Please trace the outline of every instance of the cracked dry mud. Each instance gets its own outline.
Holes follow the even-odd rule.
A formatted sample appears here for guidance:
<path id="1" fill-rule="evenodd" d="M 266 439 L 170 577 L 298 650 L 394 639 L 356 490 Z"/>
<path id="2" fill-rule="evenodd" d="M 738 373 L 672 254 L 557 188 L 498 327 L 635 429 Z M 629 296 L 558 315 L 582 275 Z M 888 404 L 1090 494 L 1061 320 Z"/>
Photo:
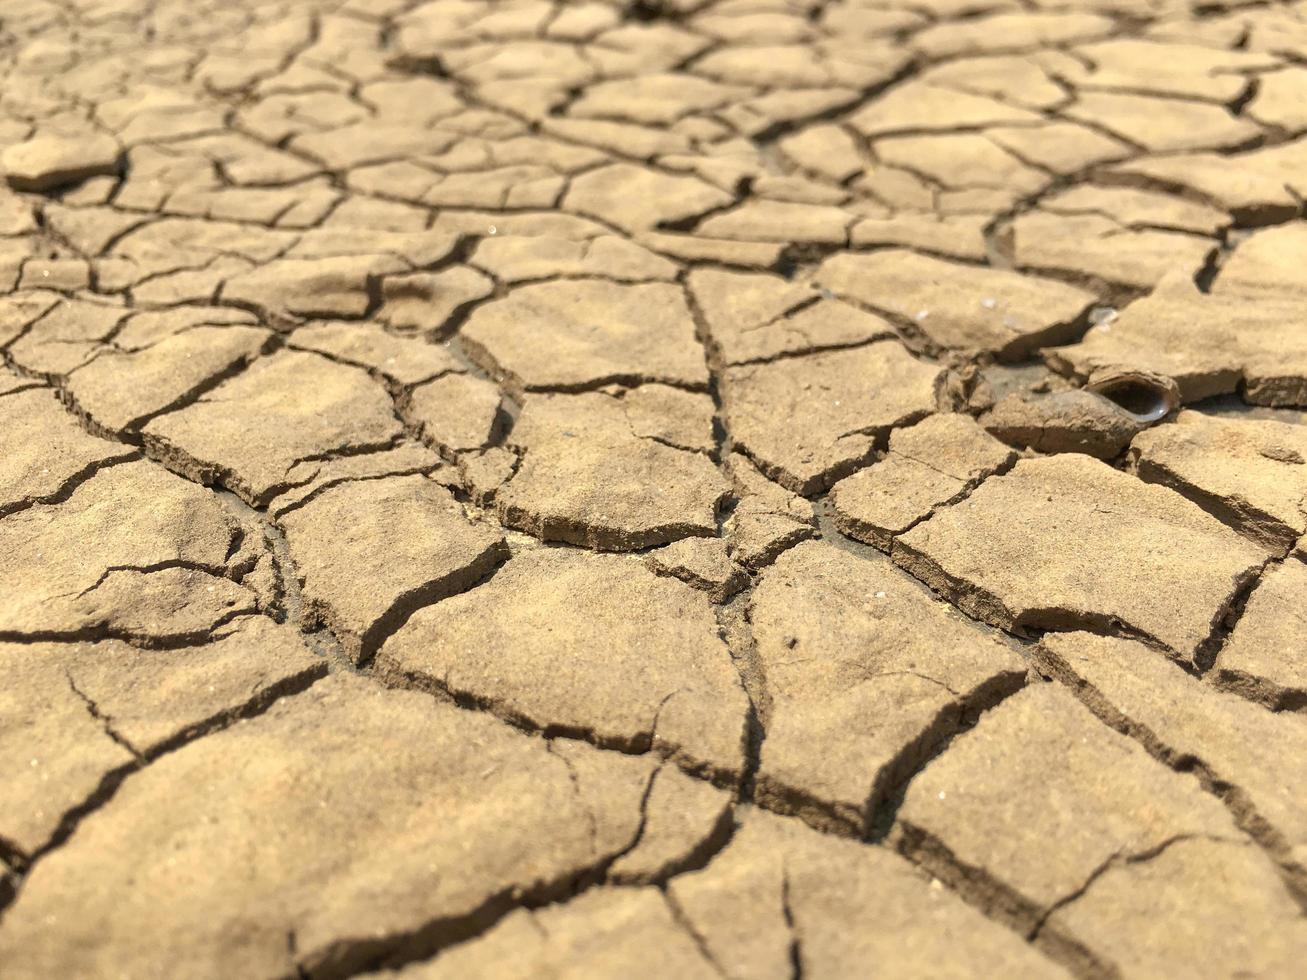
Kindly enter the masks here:
<path id="1" fill-rule="evenodd" d="M 0 925 L 0 977 L 85 978 L 804 977 L 1297 978 L 1307 950 L 1307 2 L 1152 0 L 9 0 L 0 5 Z M 1157 390 L 1179 403 L 1163 420 L 1142 418 Z"/>

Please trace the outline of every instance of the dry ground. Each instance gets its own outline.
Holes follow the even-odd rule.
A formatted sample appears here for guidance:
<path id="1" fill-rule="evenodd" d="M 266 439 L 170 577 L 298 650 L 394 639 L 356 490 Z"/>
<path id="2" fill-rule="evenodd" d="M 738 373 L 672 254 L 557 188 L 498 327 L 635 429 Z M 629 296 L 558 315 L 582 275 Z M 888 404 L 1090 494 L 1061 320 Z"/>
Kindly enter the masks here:
<path id="1" fill-rule="evenodd" d="M 1307 953 L 1307 383 L 1307 4 L 1203 0 L 3 0 L 0 30 L 0 975 L 18 978 L 683 977 L 1297 977 Z M 1096 391 L 1124 371 L 1139 375 L 1115 401 L 1150 392 L 1185 406 L 1151 428 Z"/>

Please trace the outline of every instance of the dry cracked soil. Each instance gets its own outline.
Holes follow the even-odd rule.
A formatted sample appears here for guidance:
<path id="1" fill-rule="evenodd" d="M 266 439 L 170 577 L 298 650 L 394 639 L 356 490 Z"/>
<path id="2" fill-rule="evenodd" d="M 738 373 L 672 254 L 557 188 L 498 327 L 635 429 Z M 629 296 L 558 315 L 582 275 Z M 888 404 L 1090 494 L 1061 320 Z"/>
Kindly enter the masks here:
<path id="1" fill-rule="evenodd" d="M 1259 0 L 3 0 L 0 9 L 0 975 L 9 980 L 577 978 L 1298 978 L 1307 946 L 1307 3 Z"/>

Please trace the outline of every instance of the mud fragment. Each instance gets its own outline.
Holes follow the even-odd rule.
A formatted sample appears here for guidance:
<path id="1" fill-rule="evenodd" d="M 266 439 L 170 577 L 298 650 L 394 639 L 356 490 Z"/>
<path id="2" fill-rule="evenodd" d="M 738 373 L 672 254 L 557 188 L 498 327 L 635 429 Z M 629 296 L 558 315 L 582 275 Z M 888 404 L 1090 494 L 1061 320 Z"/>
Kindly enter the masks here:
<path id="1" fill-rule="evenodd" d="M 1307 898 L 1307 824 L 1303 816 L 1302 744 L 1307 735 L 1307 721 L 1292 713 L 1271 714 L 1265 707 L 1198 681 L 1135 642 L 1076 633 L 1045 638 L 1036 654 L 1048 672 L 1070 686 L 1094 713 L 1108 724 L 1132 736 L 1153 755 L 1179 771 L 1195 771 L 1206 787 L 1224 801 L 1241 827 L 1261 845 L 1278 865 L 1300 904 Z"/>
<path id="2" fill-rule="evenodd" d="M 1196 411 L 1184 411 L 1170 424 L 1140 434 L 1131 445 L 1132 466 L 1141 478 L 1172 487 L 1248 537 L 1283 555 L 1307 529 L 1307 429 L 1301 426 L 1264 420 L 1213 417 Z"/>
<path id="3" fill-rule="evenodd" d="M 728 543 L 728 552 L 734 560 L 755 571 L 770 563 L 786 549 L 817 534 L 817 523 L 813 504 L 765 478 L 748 458 L 739 453 L 733 453 L 726 463 L 734 485 L 737 504 L 724 525 Z"/>
<path id="4" fill-rule="evenodd" d="M 360 450 L 383 448 L 403 431 L 384 388 L 359 368 L 338 364 L 314 354 L 286 350 L 265 358 L 183 409 L 155 418 L 142 431 L 148 452 L 189 477 L 203 483 L 221 482 L 253 506 L 264 504 L 287 485 L 291 470 L 302 461 Z M 267 441 L 252 445 L 246 440 L 248 431 L 268 431 Z"/>
<path id="5" fill-rule="evenodd" d="M 639 760 L 553 757 L 543 742 L 513 732 L 494 719 L 436 703 L 423 693 L 386 691 L 359 679 L 338 675 L 272 707 L 266 714 L 170 753 L 125 782 L 109 804 L 84 820 L 75 838 L 37 865 L 5 919 L 0 950 L 19 976 L 111 972 L 183 971 L 198 977 L 241 973 L 354 972 L 384 958 L 398 936 L 433 951 L 469 934 L 524 892 L 546 895 L 577 874 L 611 859 L 635 837 L 643 788 Z M 333 844 L 345 833 L 369 837 L 367 862 L 356 861 Z M 133 889 L 106 894 L 97 883 L 130 873 Z M 134 938 L 146 931 L 158 940 L 144 945 Z M 74 919 L 58 914 L 73 904 L 80 910 Z M 587 778 L 569 776 L 569 763 Z"/>
<path id="6" fill-rule="evenodd" d="M 523 456 L 510 479 L 494 493 L 497 512 L 505 525 L 525 531 L 547 541 L 560 541 L 606 551 L 624 551 L 664 544 L 691 536 L 715 536 L 718 509 L 731 487 L 703 451 L 711 446 L 712 404 L 707 396 L 653 384 L 633 389 L 570 395 L 529 395 L 508 440 Z"/>
<path id="7" fill-rule="evenodd" d="M 130 459 L 134 454 L 131 449 L 86 434 L 60 407 L 54 391 L 35 386 L 25 389 L 15 388 L 0 399 L 0 515 L 11 513 L 41 500 L 49 500 L 71 490 L 102 467 Z"/>
<path id="8" fill-rule="evenodd" d="M 892 428 L 919 420 L 935 410 L 935 387 L 942 372 L 932 365 L 914 359 L 898 342 L 886 340 L 855 348 L 727 369 L 722 394 L 727 420 L 738 446 L 770 477 L 793 492 L 808 496 L 827 488 L 869 459 L 877 440 L 885 438 Z"/>
<path id="9" fill-rule="evenodd" d="M 1307 664 L 1301 654 L 1307 633 L 1307 619 L 1301 599 L 1307 584 L 1307 562 L 1291 559 L 1280 566 L 1269 567 L 1259 581 L 1215 663 L 1213 678 L 1218 686 L 1264 704 L 1273 710 L 1304 710 L 1307 706 Z"/>
<path id="10" fill-rule="evenodd" d="M 46 847 L 75 819 L 72 815 L 103 791 L 106 782 L 210 727 L 218 727 L 253 705 L 302 688 L 326 673 L 326 662 L 309 651 L 290 628 L 277 626 L 263 616 L 242 617 L 216 633 L 212 642 L 165 651 L 142 650 L 114 640 L 95 643 L 0 645 L 0 670 L 6 675 L 3 744 L 9 791 L 0 824 L 0 835 L 31 856 Z"/>
<path id="11" fill-rule="evenodd" d="M 935 344 L 944 348 L 993 353 L 1002 360 L 1022 360 L 1039 347 L 1065 342 L 1077 336 L 1083 315 L 1094 300 L 1086 291 L 1045 279 L 951 263 L 901 250 L 891 249 L 863 255 L 843 254 L 825 261 L 816 280 L 836 293 L 906 320 Z"/>
<path id="12" fill-rule="evenodd" d="M 1039 945 L 1082 970 L 1112 971 L 1126 964 L 1159 964 L 1177 957 L 1200 975 L 1223 976 L 1250 955 L 1269 973 L 1285 970 L 1307 943 L 1307 927 L 1271 863 L 1236 828 L 1229 814 L 1189 776 L 1168 771 L 1128 738 L 1104 728 L 1066 692 L 1038 684 L 993 710 L 911 783 L 901 810 L 900 846 L 1036 940 Z M 1205 944 L 1188 945 L 1175 938 L 1217 920 L 1233 923 L 1240 940 L 1218 953 Z M 1237 868 L 1237 903 L 1188 882 L 1224 879 L 1224 869 Z M 1062 843 L 1056 852 L 1039 851 L 1032 843 L 1051 835 Z"/>
<path id="13" fill-rule="evenodd" d="M 1144 426 L 1105 397 L 1087 389 L 1072 389 L 1047 393 L 1017 392 L 1004 397 L 979 419 L 986 431 L 1007 444 L 1048 454 L 1079 453 L 1105 460 L 1113 459 L 1122 453 Z"/>
<path id="14" fill-rule="evenodd" d="M 837 528 L 844 534 L 888 552 L 894 537 L 930 516 L 934 509 L 951 503 L 993 473 L 1007 470 L 1015 461 L 1016 455 L 984 432 L 974 420 L 964 415 L 938 414 L 908 428 L 898 429 L 890 436 L 888 452 L 883 459 L 836 484 L 829 497 Z"/>
<path id="15" fill-rule="evenodd" d="M 281 519 L 304 597 L 304 627 L 324 623 L 333 629 L 351 658 L 369 660 L 383 641 L 417 607 L 463 591 L 491 572 L 509 556 L 502 534 L 490 528 L 472 524 L 451 494 L 426 476 L 414 475 L 345 482 L 328 488 Z"/>
<path id="16" fill-rule="evenodd" d="M 0 615 L 0 637 L 11 639 L 133 637 L 160 642 L 179 637 L 201 636 L 228 619 L 256 608 L 260 597 L 238 581 L 252 566 L 260 542 L 256 531 L 230 514 L 212 494 L 148 462 L 140 460 L 106 468 L 76 488 L 64 501 L 33 506 L 0 520 L 0 590 L 7 596 Z M 137 507 L 139 500 L 150 500 L 150 508 Z"/>
<path id="17" fill-rule="evenodd" d="M 1166 646 L 1179 660 L 1200 662 L 1211 658 L 1212 633 L 1243 585 L 1260 571 L 1267 554 L 1171 490 L 1143 483 L 1086 456 L 1071 454 L 1019 461 L 1007 475 L 991 477 L 966 498 L 895 539 L 893 559 L 971 615 L 1022 635 L 1049 629 L 1091 629 L 1096 632 L 1133 634 Z M 1152 601 L 1157 593 L 1169 597 L 1165 605 Z"/>
<path id="18" fill-rule="evenodd" d="M 694 337 L 694 326 L 680 288 L 666 284 L 621 285 L 603 280 L 585 280 L 574 282 L 553 282 L 520 286 L 505 298 L 488 303 L 475 310 L 461 332 L 468 351 L 486 370 L 518 390 L 581 390 L 615 382 L 630 384 L 652 381 L 702 389 L 708 380 L 702 352 Z"/>
<path id="19" fill-rule="evenodd" d="M 674 577 L 708 594 L 714 602 L 720 602 L 739 591 L 748 581 L 747 574 L 729 557 L 725 543 L 718 539 L 693 537 L 684 539 L 649 552 L 646 559 L 648 566 L 657 573 Z"/>
<path id="20" fill-rule="evenodd" d="M 543 549 L 521 553 L 475 590 L 419 610 L 381 650 L 377 667 L 386 675 L 484 707 L 529 729 L 583 737 L 596 743 L 635 752 L 654 751 L 687 769 L 729 782 L 736 780 L 742 764 L 745 696 L 706 597 L 682 583 L 650 573 L 635 559 Z"/>
<path id="21" fill-rule="evenodd" d="M 859 837 L 870 831 L 873 817 L 902 781 L 963 724 L 964 717 L 1021 687 L 1026 669 L 1021 657 L 935 601 L 885 559 L 862 559 L 824 543 L 806 542 L 785 553 L 763 575 L 751 598 L 750 620 L 773 704 L 766 720 L 756 796 L 769 809 L 796 814 L 815 826 Z"/>
<path id="22" fill-rule="evenodd" d="M 1019 939 L 922 877 L 898 856 L 881 847 L 870 847 L 813 832 L 801 824 L 763 812 L 749 810 L 731 843 L 707 868 L 676 878 L 667 889 L 718 964 L 730 964 L 740 975 L 781 978 L 790 976 L 795 959 L 816 975 L 839 975 L 864 969 L 870 961 L 898 975 L 963 976 L 977 970 L 1045 977 L 1064 977 L 1064 972 Z M 942 931 L 951 936 L 948 944 L 933 940 Z"/>
<path id="23" fill-rule="evenodd" d="M 70 375 L 66 383 L 67 399 L 93 430 L 116 435 L 133 433 L 156 415 L 182 405 L 243 368 L 265 349 L 271 336 L 268 331 L 240 326 L 205 327 L 198 326 L 172 335 L 138 351 L 104 350 Z"/>
<path id="24" fill-rule="evenodd" d="M 1298 306 L 1291 301 L 1269 298 L 1257 302 L 1229 297 L 1199 294 L 1195 289 L 1162 289 L 1129 305 L 1114 321 L 1091 328 L 1080 343 L 1047 352 L 1049 363 L 1060 372 L 1086 377 L 1100 370 L 1144 370 L 1175 379 L 1185 403 L 1237 390 L 1250 403 L 1282 406 L 1307 405 L 1307 346 L 1296 333 L 1282 328 L 1297 315 Z"/>
<path id="25" fill-rule="evenodd" d="M 102 133 L 84 133 L 76 136 L 53 133 L 39 133 L 31 139 L 7 146 L 0 158 L 0 166 L 10 187 L 22 191 L 44 192 L 81 182 L 98 175 L 111 175 L 117 171 L 122 151 L 116 140 Z"/>

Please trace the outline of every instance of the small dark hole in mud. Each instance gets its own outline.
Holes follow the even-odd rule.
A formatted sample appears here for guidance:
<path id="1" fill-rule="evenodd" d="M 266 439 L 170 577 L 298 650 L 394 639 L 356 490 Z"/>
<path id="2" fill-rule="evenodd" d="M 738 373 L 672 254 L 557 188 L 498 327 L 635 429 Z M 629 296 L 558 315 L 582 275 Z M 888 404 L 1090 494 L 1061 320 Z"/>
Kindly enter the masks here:
<path id="1" fill-rule="evenodd" d="M 1144 416 L 1153 415 L 1164 403 L 1164 394 L 1154 387 L 1138 382 L 1126 381 L 1099 389 L 1100 394 L 1133 414 Z"/>
<path id="2" fill-rule="evenodd" d="M 628 17 L 633 20 L 641 22 L 649 22 L 658 20 L 666 16 L 667 12 L 659 0 L 637 0 L 628 9 Z"/>

